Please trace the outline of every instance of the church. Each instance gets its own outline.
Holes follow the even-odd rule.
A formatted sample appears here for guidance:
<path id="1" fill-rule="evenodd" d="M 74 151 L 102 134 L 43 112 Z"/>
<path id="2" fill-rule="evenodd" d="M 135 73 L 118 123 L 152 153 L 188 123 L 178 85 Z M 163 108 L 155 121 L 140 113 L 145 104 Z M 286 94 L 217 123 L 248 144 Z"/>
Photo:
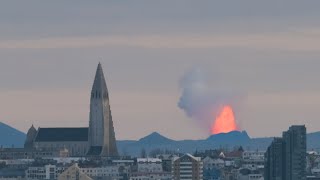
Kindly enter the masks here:
<path id="1" fill-rule="evenodd" d="M 37 129 L 32 125 L 28 131 L 24 147 L 26 149 L 38 151 L 59 152 L 63 152 L 67 151 L 69 156 L 103 156 L 105 157 L 118 156 L 118 154 L 114 129 L 112 118 L 108 91 L 102 67 L 99 62 L 96 72 L 94 81 L 91 92 L 90 99 L 89 127 L 64 127 L 56 128 L 40 127 Z"/>

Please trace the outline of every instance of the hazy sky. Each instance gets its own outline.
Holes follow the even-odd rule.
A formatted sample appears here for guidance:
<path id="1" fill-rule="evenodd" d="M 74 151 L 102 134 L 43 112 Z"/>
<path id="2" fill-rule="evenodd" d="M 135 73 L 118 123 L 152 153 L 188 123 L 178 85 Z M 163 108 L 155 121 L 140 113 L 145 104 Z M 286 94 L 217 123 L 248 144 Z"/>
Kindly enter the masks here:
<path id="1" fill-rule="evenodd" d="M 320 0 L 271 0 L 259 1 L 253 0 L 193 1 L 189 0 L 133 1 L 71 1 L 21 1 L 9 0 L 0 2 L 0 120 L 25 132 L 33 124 L 38 127 L 88 126 L 89 108 L 89 98 L 97 63 L 101 61 L 107 81 L 110 96 L 111 106 L 117 139 L 138 139 L 154 131 L 175 139 L 195 139 L 208 137 L 208 133 L 187 116 L 177 105 L 180 96 L 179 81 L 189 70 L 199 66 L 208 72 L 208 80 L 220 90 L 242 94 L 241 100 L 235 107 L 236 118 L 242 130 L 247 130 L 251 137 L 278 136 L 292 124 L 306 124 L 309 132 L 320 130 L 319 112 L 320 108 Z"/>

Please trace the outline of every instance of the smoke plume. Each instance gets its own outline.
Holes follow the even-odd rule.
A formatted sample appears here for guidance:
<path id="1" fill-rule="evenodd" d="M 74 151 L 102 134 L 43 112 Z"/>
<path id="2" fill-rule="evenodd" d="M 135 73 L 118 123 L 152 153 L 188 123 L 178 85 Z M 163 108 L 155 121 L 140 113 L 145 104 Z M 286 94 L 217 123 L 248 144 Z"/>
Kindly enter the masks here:
<path id="1" fill-rule="evenodd" d="M 186 115 L 191 118 L 195 120 L 196 124 L 200 125 L 201 127 L 209 133 L 211 133 L 211 126 L 214 124 L 215 118 L 220 111 L 222 110 L 223 106 L 228 105 L 233 106 L 237 100 L 236 96 L 225 88 L 222 87 L 222 84 L 217 76 L 215 77 L 209 78 L 208 74 L 203 69 L 199 68 L 194 68 L 183 76 L 180 81 L 180 88 L 182 92 L 180 99 L 178 103 L 178 107 L 185 111 Z"/>

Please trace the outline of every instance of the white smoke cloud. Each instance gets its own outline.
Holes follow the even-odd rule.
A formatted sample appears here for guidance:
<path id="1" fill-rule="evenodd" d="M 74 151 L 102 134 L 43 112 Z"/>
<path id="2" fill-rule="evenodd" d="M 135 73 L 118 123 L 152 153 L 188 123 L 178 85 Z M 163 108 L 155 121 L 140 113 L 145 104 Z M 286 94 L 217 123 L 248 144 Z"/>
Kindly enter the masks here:
<path id="1" fill-rule="evenodd" d="M 220 109 L 224 105 L 230 105 L 233 107 L 237 106 L 241 96 L 238 95 L 241 93 L 235 93 L 228 89 L 222 87 L 223 83 L 219 78 L 218 73 L 215 77 L 209 78 L 210 77 L 204 69 L 199 67 L 193 69 L 189 71 L 181 78 L 180 83 L 180 88 L 182 92 L 181 96 L 178 103 L 178 107 L 185 111 L 186 115 L 191 118 L 195 120 L 197 124 L 210 133 L 211 126 L 214 121 L 216 116 Z"/>

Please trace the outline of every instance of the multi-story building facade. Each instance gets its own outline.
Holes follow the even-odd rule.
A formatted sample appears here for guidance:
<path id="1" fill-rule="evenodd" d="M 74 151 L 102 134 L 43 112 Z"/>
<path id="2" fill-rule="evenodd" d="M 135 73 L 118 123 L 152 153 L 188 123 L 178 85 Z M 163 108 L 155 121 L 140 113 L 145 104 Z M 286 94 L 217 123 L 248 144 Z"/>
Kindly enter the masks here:
<path id="1" fill-rule="evenodd" d="M 69 169 L 69 166 L 44 165 L 46 166 L 33 167 L 29 167 L 26 171 L 26 179 L 29 180 L 47 179 L 50 180 L 54 179 L 58 179 L 59 176 L 68 169 Z M 111 179 L 113 180 L 118 179 L 122 179 L 119 172 L 119 167 L 117 166 L 112 166 L 92 167 L 79 167 L 77 163 L 73 168 L 73 169 L 77 169 L 80 173 L 85 174 L 85 175 L 94 179 Z"/>
<path id="2" fill-rule="evenodd" d="M 291 126 L 288 131 L 284 132 L 283 134 L 283 138 L 285 142 L 285 176 L 286 180 L 305 180 L 306 178 L 306 127 L 304 126 Z"/>
<path id="3" fill-rule="evenodd" d="M 117 179 L 121 179 L 119 172 L 119 168 L 116 166 L 106 166 L 102 167 L 93 167 L 81 168 L 80 166 L 80 172 L 81 172 L 94 179 L 96 178 L 105 179 L 110 179 L 114 180 Z"/>
<path id="4" fill-rule="evenodd" d="M 296 125 L 290 127 L 288 131 L 283 132 L 283 138 L 275 138 L 272 143 L 269 147 L 265 155 L 265 180 L 306 180 L 306 127 L 303 125 Z"/>
<path id="5" fill-rule="evenodd" d="M 242 163 L 241 163 L 243 168 L 247 168 L 253 170 L 263 169 L 264 168 L 264 164 L 265 160 L 264 161 L 265 151 L 244 151 L 242 155 Z"/>
<path id="6" fill-rule="evenodd" d="M 215 180 L 219 179 L 221 175 L 221 171 L 225 166 L 225 161 L 223 159 L 219 158 L 213 158 L 208 156 L 203 159 L 202 158 L 203 166 L 203 179 L 206 180 Z"/>
<path id="7" fill-rule="evenodd" d="M 46 166 L 36 167 L 29 167 L 26 171 L 26 179 L 29 180 L 47 179 L 49 180 L 53 179 L 57 179 L 60 174 L 66 170 L 66 168 L 65 167 L 61 167 L 54 165 L 44 165 Z"/>
<path id="8" fill-rule="evenodd" d="M 163 172 L 162 165 L 162 160 L 157 158 L 138 158 L 137 160 L 137 164 L 138 172 L 143 172 L 147 173 L 156 172 Z"/>
<path id="9" fill-rule="evenodd" d="M 181 157 L 177 158 L 174 158 L 173 162 L 172 171 L 172 179 L 177 180 L 202 180 L 203 178 L 203 164 L 200 157 L 195 157 L 190 154 L 186 154 Z"/>

